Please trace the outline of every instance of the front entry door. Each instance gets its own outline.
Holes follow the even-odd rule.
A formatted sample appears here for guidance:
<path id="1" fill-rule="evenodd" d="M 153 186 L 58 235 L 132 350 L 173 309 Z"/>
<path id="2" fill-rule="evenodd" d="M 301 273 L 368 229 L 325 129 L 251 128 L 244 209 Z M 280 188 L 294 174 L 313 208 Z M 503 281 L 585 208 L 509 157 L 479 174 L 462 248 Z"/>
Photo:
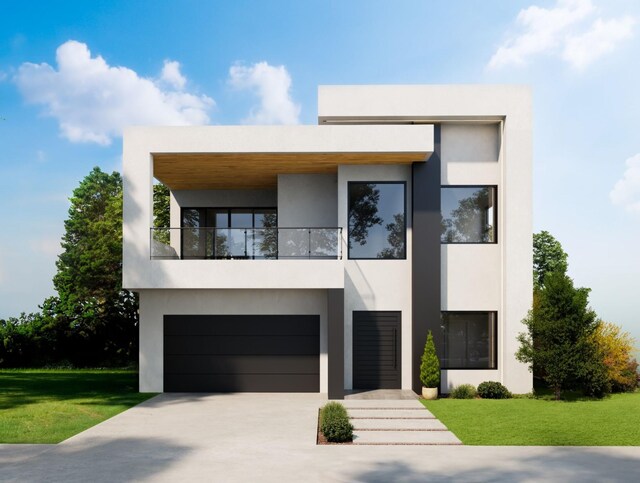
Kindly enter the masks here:
<path id="1" fill-rule="evenodd" d="M 401 389 L 401 313 L 384 311 L 353 311 L 353 389 Z"/>

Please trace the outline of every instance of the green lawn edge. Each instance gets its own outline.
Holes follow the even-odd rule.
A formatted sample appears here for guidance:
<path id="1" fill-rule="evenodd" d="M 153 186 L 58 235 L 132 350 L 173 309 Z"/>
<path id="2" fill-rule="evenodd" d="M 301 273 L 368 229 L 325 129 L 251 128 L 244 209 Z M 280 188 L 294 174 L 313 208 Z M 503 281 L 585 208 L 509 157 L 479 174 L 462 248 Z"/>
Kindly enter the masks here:
<path id="1" fill-rule="evenodd" d="M 138 393 L 138 375 L 136 370 L 104 368 L 106 369 L 0 369 L 0 444 L 53 444 L 58 443 L 110 418 L 153 397 L 156 393 Z"/>
<path id="2" fill-rule="evenodd" d="M 585 399 L 570 401 L 555 401 L 538 398 L 523 398 L 499 400 L 486 400 L 482 399 L 460 400 L 447 398 L 431 401 L 421 400 L 422 404 L 444 424 L 466 445 L 477 445 L 498 446 L 507 445 L 530 446 L 640 446 L 640 391 L 634 393 L 614 394 L 601 400 Z"/>

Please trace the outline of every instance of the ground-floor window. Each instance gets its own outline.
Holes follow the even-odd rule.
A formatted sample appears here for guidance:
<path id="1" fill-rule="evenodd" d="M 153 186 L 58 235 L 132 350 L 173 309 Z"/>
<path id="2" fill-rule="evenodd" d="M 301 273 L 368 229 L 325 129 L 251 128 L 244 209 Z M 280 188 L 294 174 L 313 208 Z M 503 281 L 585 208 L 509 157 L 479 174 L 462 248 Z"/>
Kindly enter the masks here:
<path id="1" fill-rule="evenodd" d="M 442 313 L 442 327 L 444 338 L 444 345 L 441 362 L 442 369 L 497 369 L 497 312 L 458 312 L 448 311 Z"/>

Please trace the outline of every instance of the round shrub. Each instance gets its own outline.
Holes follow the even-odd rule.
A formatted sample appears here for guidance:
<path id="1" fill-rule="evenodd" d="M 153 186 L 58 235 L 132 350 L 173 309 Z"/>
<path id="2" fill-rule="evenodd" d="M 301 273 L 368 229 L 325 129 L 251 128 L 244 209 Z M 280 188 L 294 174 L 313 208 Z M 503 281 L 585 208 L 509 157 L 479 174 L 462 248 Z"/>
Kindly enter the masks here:
<path id="1" fill-rule="evenodd" d="M 350 442 L 353 438 L 353 427 L 350 422 L 346 409 L 343 405 L 337 402 L 329 402 L 321 409 L 320 416 L 320 429 L 329 442 Z"/>
<path id="2" fill-rule="evenodd" d="M 463 384 L 454 388 L 449 395 L 452 399 L 471 399 L 475 398 L 477 393 L 476 389 L 473 385 L 469 384 Z"/>
<path id="3" fill-rule="evenodd" d="M 511 398 L 511 394 L 505 386 L 499 382 L 493 381 L 486 381 L 481 383 L 478 387 L 477 392 L 480 397 L 484 399 L 504 399 Z"/>

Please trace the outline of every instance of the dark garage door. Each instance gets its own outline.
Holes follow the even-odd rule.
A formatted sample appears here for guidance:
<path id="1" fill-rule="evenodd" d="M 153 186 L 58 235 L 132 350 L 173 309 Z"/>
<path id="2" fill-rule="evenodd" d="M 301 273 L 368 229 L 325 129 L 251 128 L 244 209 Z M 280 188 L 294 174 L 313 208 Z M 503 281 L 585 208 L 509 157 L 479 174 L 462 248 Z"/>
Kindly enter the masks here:
<path id="1" fill-rule="evenodd" d="M 319 392 L 319 377 L 320 327 L 319 316 L 313 315 L 165 315 L 164 320 L 164 392 Z"/>
<path id="2" fill-rule="evenodd" d="M 353 316 L 353 389 L 401 389 L 400 325 L 401 317 L 401 312 L 362 311 L 354 311 Z"/>

